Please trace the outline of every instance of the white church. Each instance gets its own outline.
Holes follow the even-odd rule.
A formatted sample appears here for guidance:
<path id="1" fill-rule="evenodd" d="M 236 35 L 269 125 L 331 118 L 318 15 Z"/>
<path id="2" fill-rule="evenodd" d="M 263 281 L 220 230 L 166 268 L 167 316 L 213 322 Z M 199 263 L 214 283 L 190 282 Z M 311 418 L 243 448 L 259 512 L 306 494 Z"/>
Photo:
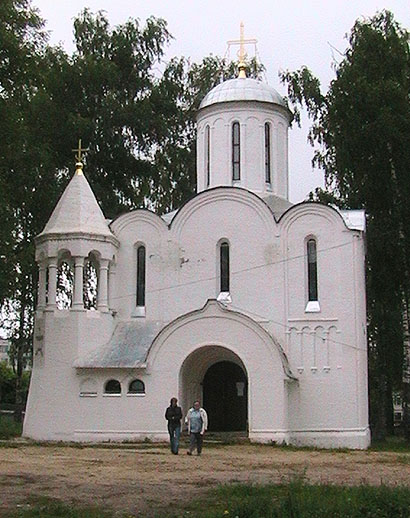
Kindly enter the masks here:
<path id="1" fill-rule="evenodd" d="M 197 398 L 208 412 L 210 431 L 237 431 L 247 435 L 251 441 L 362 449 L 369 446 L 364 248 L 365 217 L 363 211 L 341 211 L 316 203 L 306 202 L 293 205 L 288 199 L 288 129 L 292 115 L 282 97 L 268 84 L 246 77 L 242 67 L 238 78 L 224 81 L 204 96 L 197 115 L 197 194 L 176 211 L 162 216 L 141 208 L 107 221 L 83 172 L 81 161 L 42 233 L 36 239 L 36 256 L 39 266 L 39 294 L 36 312 L 33 369 L 23 434 L 32 439 L 75 441 L 168 440 L 164 413 L 171 397 L 176 396 L 185 413 Z M 71 265 L 74 275 L 73 301 L 68 309 L 57 308 L 57 271 L 63 261 Z M 91 257 L 98 268 L 97 309 L 85 309 L 83 294 L 84 265 Z"/>

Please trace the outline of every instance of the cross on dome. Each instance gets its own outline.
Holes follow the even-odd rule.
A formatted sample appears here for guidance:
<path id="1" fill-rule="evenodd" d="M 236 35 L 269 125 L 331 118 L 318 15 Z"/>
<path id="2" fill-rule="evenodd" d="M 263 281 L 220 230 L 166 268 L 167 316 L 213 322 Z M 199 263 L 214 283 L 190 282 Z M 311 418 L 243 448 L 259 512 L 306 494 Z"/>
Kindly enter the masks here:
<path id="1" fill-rule="evenodd" d="M 253 44 L 255 49 L 256 54 L 256 48 L 257 40 L 253 38 L 251 39 L 245 39 L 244 34 L 244 24 L 242 21 L 240 24 L 240 40 L 230 40 L 227 42 L 228 46 L 228 51 L 231 45 L 239 45 L 238 57 L 239 59 L 239 66 L 238 64 L 239 71 L 238 78 L 246 78 L 246 60 L 247 54 L 245 49 L 245 45 L 249 44 Z"/>
<path id="2" fill-rule="evenodd" d="M 75 159 L 76 157 L 76 174 L 81 175 L 79 174 L 84 174 L 82 173 L 83 165 L 82 160 L 83 156 L 83 152 L 85 152 L 89 151 L 89 148 L 82 148 L 81 145 L 81 139 L 79 139 L 78 144 L 78 148 L 76 149 L 72 149 L 73 152 L 76 152 Z"/>

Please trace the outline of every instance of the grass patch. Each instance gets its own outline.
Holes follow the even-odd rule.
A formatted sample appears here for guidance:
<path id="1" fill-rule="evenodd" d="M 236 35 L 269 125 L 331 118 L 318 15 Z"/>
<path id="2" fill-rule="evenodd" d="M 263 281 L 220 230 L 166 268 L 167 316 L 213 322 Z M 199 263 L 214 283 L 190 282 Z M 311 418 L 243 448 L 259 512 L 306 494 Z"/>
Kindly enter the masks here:
<path id="1" fill-rule="evenodd" d="M 92 506 L 82 507 L 71 504 L 64 503 L 58 500 L 45 497 L 37 497 L 29 504 L 23 506 L 13 514 L 13 518 L 103 518 L 124 517 L 128 516 L 124 514 L 120 515 L 99 507 Z"/>
<path id="2" fill-rule="evenodd" d="M 410 489 L 403 487 L 388 487 L 384 486 L 374 487 L 365 486 L 353 487 L 345 487 L 329 485 L 309 485 L 300 480 L 286 484 L 273 486 L 241 485 L 243 484 L 225 486 L 210 492 L 206 500 L 199 501 L 191 508 L 181 513 L 172 515 L 172 518 L 192 517 L 199 518 L 348 518 L 408 518 L 410 506 Z"/>
<path id="3" fill-rule="evenodd" d="M 191 501 L 184 509 L 165 512 L 152 510 L 149 514 L 149 518 L 356 518 L 408 518 L 410 505 L 410 488 L 381 486 L 377 487 L 362 486 L 356 487 L 348 487 L 328 485 L 311 485 L 304 483 L 302 479 L 298 479 L 288 484 L 274 485 L 245 485 L 241 484 L 227 485 L 209 491 L 206 495 L 195 501 Z M 109 510 L 98 507 L 83 507 L 54 500 L 40 497 L 17 510 L 10 518 L 130 518 L 137 515 L 119 510 Z"/>
<path id="4" fill-rule="evenodd" d="M 7 440 L 16 437 L 20 436 L 22 432 L 22 423 L 16 423 L 12 414 L 0 414 L 0 440 Z"/>

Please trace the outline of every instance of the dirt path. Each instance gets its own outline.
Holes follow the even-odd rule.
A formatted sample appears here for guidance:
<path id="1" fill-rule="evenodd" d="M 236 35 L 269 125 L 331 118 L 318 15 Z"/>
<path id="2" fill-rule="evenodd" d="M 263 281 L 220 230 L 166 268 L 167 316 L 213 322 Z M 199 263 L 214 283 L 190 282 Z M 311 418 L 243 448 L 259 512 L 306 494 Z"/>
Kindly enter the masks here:
<path id="1" fill-rule="evenodd" d="M 16 448 L 0 447 L 0 516 L 5 517 L 19 505 L 26 504 L 31 495 L 43 495 L 82 505 L 93 504 L 147 516 L 172 504 L 182 509 L 185 501 L 218 484 L 237 481 L 246 482 L 275 483 L 300 475 L 313 482 L 355 485 L 363 483 L 374 485 L 382 484 L 410 486 L 410 453 L 294 451 L 267 446 L 249 445 L 206 447 L 201 457 L 188 457 L 183 450 L 178 457 L 171 455 L 167 448 L 160 446 L 135 445 L 130 447 L 92 448 L 78 448 L 55 446 L 20 445 Z"/>

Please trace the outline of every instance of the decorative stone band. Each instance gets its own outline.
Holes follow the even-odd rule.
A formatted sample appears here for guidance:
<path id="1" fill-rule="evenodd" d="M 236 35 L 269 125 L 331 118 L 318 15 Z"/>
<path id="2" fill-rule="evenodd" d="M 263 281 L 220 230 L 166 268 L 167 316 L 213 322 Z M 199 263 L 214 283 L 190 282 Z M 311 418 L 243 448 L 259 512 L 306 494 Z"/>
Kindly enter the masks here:
<path id="1" fill-rule="evenodd" d="M 47 241 L 54 241 L 77 240 L 87 240 L 107 243 L 107 242 L 112 244 L 118 249 L 120 244 L 118 239 L 113 235 L 106 235 L 94 234 L 82 232 L 75 232 L 71 233 L 51 233 L 44 235 L 40 235 L 35 238 L 36 247 Z"/>

